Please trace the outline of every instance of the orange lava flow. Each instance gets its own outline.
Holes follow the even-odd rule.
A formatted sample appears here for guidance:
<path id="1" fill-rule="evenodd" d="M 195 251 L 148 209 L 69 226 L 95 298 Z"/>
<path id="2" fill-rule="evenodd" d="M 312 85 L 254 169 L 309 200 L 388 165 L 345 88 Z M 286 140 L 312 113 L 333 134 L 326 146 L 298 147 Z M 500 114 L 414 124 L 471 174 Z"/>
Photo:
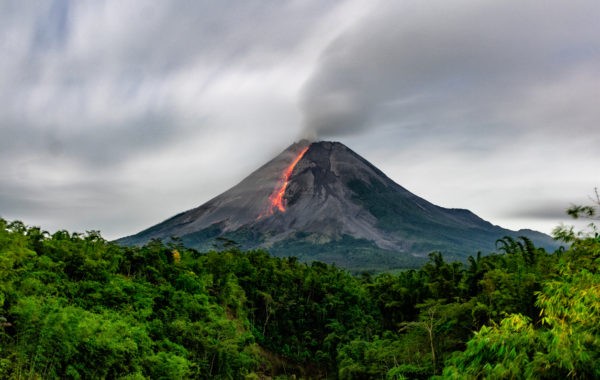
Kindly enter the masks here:
<path id="1" fill-rule="evenodd" d="M 289 179 L 295 167 L 309 148 L 308 146 L 301 150 L 290 165 L 286 168 L 281 177 L 280 184 L 269 197 L 270 205 L 267 215 L 273 215 L 275 208 L 282 212 L 285 212 L 285 206 L 283 201 L 283 197 L 285 193 L 286 189 L 288 185 Z"/>

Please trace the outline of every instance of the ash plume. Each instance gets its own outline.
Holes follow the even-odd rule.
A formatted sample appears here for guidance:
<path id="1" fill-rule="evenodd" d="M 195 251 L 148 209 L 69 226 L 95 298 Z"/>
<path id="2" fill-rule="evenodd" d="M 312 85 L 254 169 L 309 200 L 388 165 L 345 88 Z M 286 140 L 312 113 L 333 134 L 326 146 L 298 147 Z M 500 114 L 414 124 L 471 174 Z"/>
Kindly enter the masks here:
<path id="1" fill-rule="evenodd" d="M 524 125 L 540 134 L 561 130 L 564 126 L 555 121 L 537 120 L 510 120 L 512 112 L 522 102 L 529 101 L 532 93 L 561 79 L 565 81 L 574 73 L 588 77 L 597 71 L 589 62 L 599 62 L 600 43 L 596 37 L 600 29 L 593 19 L 600 11 L 600 3 L 586 0 L 576 0 L 577 5 L 555 0 L 525 3 L 512 0 L 500 2 L 447 1 L 436 0 L 425 2 L 399 2 L 379 7 L 333 41 L 321 56 L 316 69 L 305 85 L 299 101 L 304 120 L 304 134 L 310 137 L 327 138 L 346 135 L 383 125 L 405 128 L 421 133 L 441 128 L 449 132 L 474 133 L 483 126 L 501 122 L 514 131 Z M 564 115 L 559 115 L 552 120 L 570 119 L 577 109 L 588 106 L 578 104 L 575 110 L 565 104 Z M 581 123 L 582 130 L 591 130 L 590 125 Z M 559 110 L 555 105 L 549 109 L 555 113 Z M 587 90 L 591 99 L 593 90 Z"/>

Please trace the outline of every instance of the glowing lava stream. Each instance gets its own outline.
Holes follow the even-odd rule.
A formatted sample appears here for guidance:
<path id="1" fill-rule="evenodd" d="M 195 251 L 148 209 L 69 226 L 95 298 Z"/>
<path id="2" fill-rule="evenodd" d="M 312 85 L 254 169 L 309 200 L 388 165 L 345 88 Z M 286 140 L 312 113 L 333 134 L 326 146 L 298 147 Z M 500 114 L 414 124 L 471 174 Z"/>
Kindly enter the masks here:
<path id="1" fill-rule="evenodd" d="M 283 201 L 283 197 L 285 193 L 286 189 L 288 185 L 289 179 L 295 167 L 304 155 L 309 148 L 308 146 L 301 150 L 290 165 L 284 171 L 280 180 L 280 186 L 275 188 L 273 192 L 269 197 L 270 204 L 267 213 L 258 217 L 273 215 L 274 211 L 277 208 L 280 212 L 285 212 L 285 207 Z"/>

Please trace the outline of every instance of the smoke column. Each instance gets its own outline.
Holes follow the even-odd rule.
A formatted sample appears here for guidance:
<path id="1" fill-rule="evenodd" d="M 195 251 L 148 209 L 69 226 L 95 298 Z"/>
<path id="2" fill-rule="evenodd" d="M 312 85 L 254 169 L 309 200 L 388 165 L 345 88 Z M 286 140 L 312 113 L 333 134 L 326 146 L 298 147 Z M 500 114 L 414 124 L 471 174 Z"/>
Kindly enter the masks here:
<path id="1" fill-rule="evenodd" d="M 514 94 L 529 91 L 598 58 L 599 48 L 597 15 L 600 10 L 600 3 L 592 0 L 576 0 L 577 6 L 570 2 L 555 0 L 525 3 L 514 0 L 490 2 L 430 0 L 381 3 L 331 43 L 322 54 L 313 75 L 307 81 L 300 96 L 300 108 L 303 115 L 304 135 L 313 139 L 347 135 L 382 125 L 420 133 L 443 129 L 451 133 L 458 132 L 477 133 L 483 125 L 496 122 L 485 118 L 495 114 L 502 105 L 515 101 Z M 572 45 L 573 40 L 580 41 L 581 48 Z"/>

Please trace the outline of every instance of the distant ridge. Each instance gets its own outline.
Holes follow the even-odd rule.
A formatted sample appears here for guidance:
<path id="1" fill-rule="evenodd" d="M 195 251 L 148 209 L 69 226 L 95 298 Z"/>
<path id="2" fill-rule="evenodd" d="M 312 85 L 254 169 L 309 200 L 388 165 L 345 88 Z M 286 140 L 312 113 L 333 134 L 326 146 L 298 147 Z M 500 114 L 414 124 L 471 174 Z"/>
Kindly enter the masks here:
<path id="1" fill-rule="evenodd" d="M 118 243 L 126 245 L 142 245 L 153 239 L 167 240 L 177 236 L 187 246 L 201 250 L 211 249 L 218 243 L 217 238 L 227 238 L 237 243 L 243 248 L 265 248 L 276 256 L 295 256 L 304 261 L 320 260 L 353 270 L 382 270 L 420 265 L 431 251 L 440 251 L 449 259 L 463 259 L 480 251 L 487 253 L 494 250 L 496 240 L 506 236 L 526 236 L 537 245 L 551 249 L 557 246 L 548 235 L 529 230 L 512 231 L 491 224 L 465 209 L 448 209 L 437 206 L 413 194 L 393 181 L 373 165 L 341 143 L 324 141 L 312 143 L 304 140 L 292 145 L 230 189 L 200 206 L 174 216 L 137 234 L 119 239 Z"/>

